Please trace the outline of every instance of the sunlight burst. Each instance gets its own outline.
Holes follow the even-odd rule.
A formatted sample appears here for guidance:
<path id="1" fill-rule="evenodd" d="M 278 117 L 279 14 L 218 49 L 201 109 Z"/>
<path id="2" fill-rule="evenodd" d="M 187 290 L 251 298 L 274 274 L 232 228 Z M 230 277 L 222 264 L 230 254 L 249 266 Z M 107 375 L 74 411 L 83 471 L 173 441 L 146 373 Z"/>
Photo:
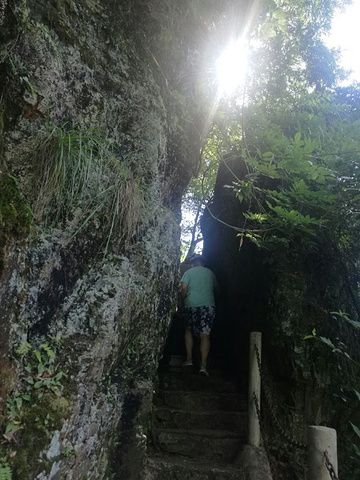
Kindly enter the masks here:
<path id="1" fill-rule="evenodd" d="M 346 79 L 340 83 L 344 85 L 349 84 L 349 81 L 360 82 L 360 61 L 358 51 L 358 47 L 360 39 L 360 31 L 358 27 L 358 21 L 360 13 L 360 2 L 355 0 L 352 4 L 348 5 L 342 10 L 338 10 L 333 17 L 331 30 L 324 39 L 326 45 L 330 48 L 340 48 L 341 52 L 340 61 L 340 66 L 350 72 L 349 78 Z"/>
<path id="2" fill-rule="evenodd" d="M 218 83 L 221 94 L 230 95 L 243 83 L 246 74 L 248 61 L 248 50 L 242 38 L 231 44 L 229 46 L 222 54 L 219 58 L 216 65 Z"/>

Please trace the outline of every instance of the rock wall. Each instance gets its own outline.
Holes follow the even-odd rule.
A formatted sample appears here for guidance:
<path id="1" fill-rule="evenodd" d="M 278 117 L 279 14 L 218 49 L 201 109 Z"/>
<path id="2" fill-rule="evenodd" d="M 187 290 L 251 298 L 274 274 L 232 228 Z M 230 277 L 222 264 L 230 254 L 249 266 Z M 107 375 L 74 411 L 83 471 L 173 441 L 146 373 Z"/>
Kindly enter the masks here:
<path id="1" fill-rule="evenodd" d="M 199 150 L 200 112 L 192 96 L 197 84 L 190 59 L 199 46 L 190 31 L 197 20 L 187 2 L 171 10 L 165 0 L 152 2 L 99 0 L 0 1 L 0 154 L 0 229 L 0 309 L 1 429 L 5 437 L 0 448 L 0 474 L 15 479 L 89 479 L 139 478 L 145 453 L 154 378 L 172 313 L 178 281 L 180 200 L 184 189 L 195 167 Z M 182 90 L 181 78 L 188 78 Z"/>

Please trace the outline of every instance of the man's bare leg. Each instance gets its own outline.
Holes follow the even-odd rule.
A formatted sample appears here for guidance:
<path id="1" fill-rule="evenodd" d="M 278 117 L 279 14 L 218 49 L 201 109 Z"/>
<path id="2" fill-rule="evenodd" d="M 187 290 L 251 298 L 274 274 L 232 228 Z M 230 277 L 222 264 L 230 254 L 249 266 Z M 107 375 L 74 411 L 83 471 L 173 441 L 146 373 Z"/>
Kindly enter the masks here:
<path id="1" fill-rule="evenodd" d="M 202 367 L 206 369 L 206 365 L 209 352 L 210 348 L 210 336 L 206 334 L 202 333 L 200 333 L 200 342 L 201 362 L 201 367 Z"/>
<path id="2" fill-rule="evenodd" d="M 191 331 L 187 329 L 185 331 L 185 345 L 186 351 L 187 361 L 192 361 L 193 342 L 193 336 Z"/>

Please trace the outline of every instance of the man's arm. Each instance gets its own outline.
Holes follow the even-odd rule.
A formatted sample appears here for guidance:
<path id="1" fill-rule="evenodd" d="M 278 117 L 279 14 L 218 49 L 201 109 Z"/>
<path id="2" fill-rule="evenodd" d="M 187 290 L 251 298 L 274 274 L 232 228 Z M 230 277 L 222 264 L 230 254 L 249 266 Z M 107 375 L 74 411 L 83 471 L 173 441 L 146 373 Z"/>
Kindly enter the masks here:
<path id="1" fill-rule="evenodd" d="M 183 282 L 181 282 L 181 294 L 183 299 L 185 300 L 185 299 L 187 295 L 187 284 Z"/>

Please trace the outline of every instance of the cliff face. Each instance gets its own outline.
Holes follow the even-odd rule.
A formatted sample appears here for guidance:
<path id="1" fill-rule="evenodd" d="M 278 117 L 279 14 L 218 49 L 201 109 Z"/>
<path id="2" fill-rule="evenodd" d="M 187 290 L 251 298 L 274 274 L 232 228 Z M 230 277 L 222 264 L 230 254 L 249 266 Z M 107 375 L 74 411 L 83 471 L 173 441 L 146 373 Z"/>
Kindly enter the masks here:
<path id="1" fill-rule="evenodd" d="M 171 316 L 178 281 L 179 237 L 178 219 L 181 195 L 194 167 L 199 147 L 195 116 L 185 97 L 195 88 L 195 79 L 186 81 L 186 92 L 180 90 L 180 79 L 190 74 L 191 38 L 169 37 L 169 24 L 186 25 L 185 36 L 189 33 L 189 2 L 168 12 L 166 2 L 117 2 L 110 0 L 69 0 L 8 2 L 3 0 L 0 4 L 0 40 L 1 44 L 0 87 L 1 169 L 0 234 L 0 310 L 1 428 L 5 436 L 0 455 L 0 473 L 11 472 L 13 479 L 74 479 L 137 478 L 143 462 L 155 372 Z M 177 46 L 179 42 L 185 45 L 185 57 Z"/>

